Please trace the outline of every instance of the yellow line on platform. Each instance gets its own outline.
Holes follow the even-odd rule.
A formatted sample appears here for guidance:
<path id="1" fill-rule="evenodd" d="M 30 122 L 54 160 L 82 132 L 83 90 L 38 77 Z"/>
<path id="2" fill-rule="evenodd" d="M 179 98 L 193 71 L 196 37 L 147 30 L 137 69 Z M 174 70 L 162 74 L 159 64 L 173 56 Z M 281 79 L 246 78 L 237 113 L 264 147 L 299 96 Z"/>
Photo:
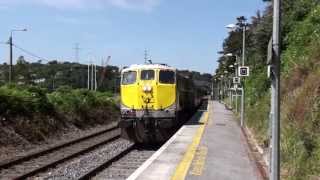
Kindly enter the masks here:
<path id="1" fill-rule="evenodd" d="M 171 178 L 171 180 L 181 180 L 185 179 L 186 175 L 194 157 L 198 146 L 199 146 L 204 130 L 208 120 L 208 112 L 204 112 L 204 113 L 200 121 L 198 121 L 204 124 L 200 124 L 200 127 L 198 128 L 196 133 L 194 137 L 193 138 L 192 143 L 188 146 L 187 150 L 179 164 L 177 166 L 174 174 Z M 210 110 L 210 106 L 208 109 Z"/>

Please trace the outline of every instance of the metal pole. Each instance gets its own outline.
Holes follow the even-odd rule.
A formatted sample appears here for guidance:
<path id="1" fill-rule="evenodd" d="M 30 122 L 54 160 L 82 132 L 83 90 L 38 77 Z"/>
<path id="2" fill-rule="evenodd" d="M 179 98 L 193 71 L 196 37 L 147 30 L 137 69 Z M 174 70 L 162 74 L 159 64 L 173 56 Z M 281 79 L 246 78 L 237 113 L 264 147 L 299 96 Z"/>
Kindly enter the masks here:
<path id="1" fill-rule="evenodd" d="M 242 86 L 241 91 L 241 127 L 245 126 L 244 125 L 244 89 Z"/>
<path id="2" fill-rule="evenodd" d="M 95 64 L 94 68 L 95 66 L 95 92 L 97 89 L 97 65 Z"/>
<path id="3" fill-rule="evenodd" d="M 93 73 L 94 69 L 93 64 L 91 64 L 91 90 L 95 89 L 94 88 L 93 77 Z"/>
<path id="4" fill-rule="evenodd" d="M 273 180 L 279 180 L 280 178 L 280 46 L 280 27 L 281 21 L 280 17 L 281 13 L 280 12 L 281 7 L 280 9 L 281 0 L 274 0 L 273 3 L 274 7 L 273 12 L 273 50 L 274 54 L 273 67 L 273 72 L 272 85 L 273 93 L 272 95 L 274 99 L 273 113 L 274 113 L 272 125 L 272 143 L 271 141 L 272 147 L 271 151 L 272 153 L 271 170 L 270 179 Z"/>
<path id="5" fill-rule="evenodd" d="M 229 85 L 228 83 L 229 89 L 228 88 L 229 91 L 229 99 L 230 107 L 232 107 L 232 95 L 231 86 L 231 82 L 230 78 L 228 78 L 229 80 L 228 81 Z"/>
<path id="6" fill-rule="evenodd" d="M 242 66 L 244 66 L 245 56 L 245 50 L 246 46 L 245 48 L 246 43 L 245 45 L 246 39 L 246 24 L 244 24 L 243 29 L 243 43 L 242 58 Z"/>
<path id="7" fill-rule="evenodd" d="M 244 97 L 245 95 L 244 82 L 242 83 L 241 98 L 241 127 L 245 126 L 244 125 L 244 119 L 245 107 L 244 107 L 245 105 L 244 100 L 245 102 L 245 97 Z M 242 66 L 244 66 L 245 56 L 245 44 L 246 40 L 245 42 L 246 32 L 246 24 L 244 24 L 243 29 L 243 43 L 242 58 Z"/>
<path id="8" fill-rule="evenodd" d="M 9 60 L 9 83 L 11 83 L 13 78 L 13 44 L 12 35 L 12 31 L 9 39 L 9 50 L 10 48 L 9 57 L 10 55 Z"/>
<path id="9" fill-rule="evenodd" d="M 90 63 L 88 63 L 88 67 L 87 78 L 87 89 L 90 90 Z"/>
<path id="10" fill-rule="evenodd" d="M 235 105 L 236 113 L 238 113 L 238 92 L 237 87 L 238 89 L 238 84 L 234 85 L 236 86 L 235 89 L 235 100 L 236 98 L 235 102 L 236 100 Z M 236 64 L 238 65 L 235 65 L 235 77 L 238 77 L 238 70 L 237 70 L 239 62 L 238 63 L 239 59 L 238 61 L 238 57 L 239 56 L 235 55 L 236 59 Z"/>
<path id="11" fill-rule="evenodd" d="M 236 113 L 238 113 L 238 92 L 237 87 L 235 91 L 236 95 L 236 103 L 235 107 L 236 109 Z"/>

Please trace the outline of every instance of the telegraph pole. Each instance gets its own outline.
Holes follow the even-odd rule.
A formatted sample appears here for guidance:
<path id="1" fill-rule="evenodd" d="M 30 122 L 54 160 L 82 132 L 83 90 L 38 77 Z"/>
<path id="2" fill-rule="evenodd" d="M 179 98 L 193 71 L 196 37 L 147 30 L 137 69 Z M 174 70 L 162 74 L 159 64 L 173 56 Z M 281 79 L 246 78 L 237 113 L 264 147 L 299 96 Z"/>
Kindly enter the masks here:
<path id="1" fill-rule="evenodd" d="M 88 65 L 87 69 L 88 67 L 87 72 L 87 89 L 90 90 L 90 63 L 88 63 Z"/>
<path id="2" fill-rule="evenodd" d="M 94 81 L 93 83 L 94 77 L 92 76 L 94 76 L 93 72 L 94 74 L 94 66 L 92 62 L 90 66 L 91 66 L 91 90 L 95 89 L 94 88 Z"/>
<path id="3" fill-rule="evenodd" d="M 13 69 L 13 32 L 22 31 L 27 31 L 27 29 L 14 29 L 10 31 L 9 44 L 9 48 L 10 50 L 9 55 L 10 53 L 9 57 L 10 55 L 9 60 L 10 58 L 9 62 L 10 60 L 9 65 L 10 63 L 9 68 L 9 83 L 11 83 L 13 78 L 13 72 L 14 74 Z"/>
<path id="4" fill-rule="evenodd" d="M 12 35 L 12 31 L 11 34 L 9 38 L 9 46 L 10 50 L 9 55 L 10 53 L 9 57 L 10 55 L 9 59 L 10 57 L 9 62 L 9 83 L 13 82 L 12 81 L 13 71 L 13 48 Z"/>
<path id="5" fill-rule="evenodd" d="M 271 109 L 272 124 L 271 157 L 271 165 L 270 180 L 280 180 L 280 38 L 281 10 L 280 6 L 282 0 L 273 0 L 273 27 L 272 46 L 273 52 L 272 69 L 271 67 L 272 73 L 271 77 L 272 79 L 271 87 L 272 99 L 272 111 Z"/>
<path id="6" fill-rule="evenodd" d="M 95 70 L 94 77 L 94 84 L 95 82 L 94 89 L 96 92 L 97 88 L 97 66 L 95 63 L 94 68 L 94 72 Z"/>

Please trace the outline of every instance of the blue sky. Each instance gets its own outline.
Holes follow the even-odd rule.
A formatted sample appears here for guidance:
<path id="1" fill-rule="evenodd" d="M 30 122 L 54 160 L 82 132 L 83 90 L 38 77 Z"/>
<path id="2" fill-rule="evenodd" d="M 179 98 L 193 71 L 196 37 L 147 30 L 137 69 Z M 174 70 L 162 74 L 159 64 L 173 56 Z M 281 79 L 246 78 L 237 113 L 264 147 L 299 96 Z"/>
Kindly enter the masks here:
<path id="1" fill-rule="evenodd" d="M 265 4 L 260 0 L 171 0 L 54 0 L 0 0 L 0 42 L 7 42 L 11 29 L 19 28 L 27 28 L 28 32 L 14 32 L 14 43 L 23 48 L 47 59 L 74 60 L 75 53 L 73 49 L 76 43 L 80 43 L 80 62 L 85 63 L 91 59 L 100 65 L 102 57 L 113 56 L 109 64 L 121 66 L 139 63 L 143 63 L 144 50 L 148 49 L 153 61 L 165 63 L 183 69 L 188 69 L 203 72 L 212 73 L 217 66 L 218 52 L 222 48 L 222 43 L 228 32 L 224 26 L 234 22 L 236 17 L 242 15 L 250 17 L 259 9 L 264 9 Z M 0 43 L 0 64 L 8 60 L 8 46 Z M 15 60 L 18 55 L 24 55 L 27 60 L 35 61 L 39 59 L 30 56 L 15 48 Z"/>

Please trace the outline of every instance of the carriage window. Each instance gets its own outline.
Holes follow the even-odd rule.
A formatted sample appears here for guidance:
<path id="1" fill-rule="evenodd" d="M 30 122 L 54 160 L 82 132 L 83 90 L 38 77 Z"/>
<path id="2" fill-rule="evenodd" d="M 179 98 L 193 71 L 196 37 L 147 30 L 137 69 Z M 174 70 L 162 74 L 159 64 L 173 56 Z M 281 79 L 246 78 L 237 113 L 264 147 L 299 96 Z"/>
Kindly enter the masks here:
<path id="1" fill-rule="evenodd" d="M 174 84 L 175 80 L 175 73 L 173 71 L 169 71 L 161 70 L 159 74 L 159 81 L 160 83 L 169 84 Z"/>
<path id="2" fill-rule="evenodd" d="M 127 71 L 129 72 L 124 72 L 123 75 L 122 80 L 122 84 L 125 85 L 132 84 L 136 82 L 136 75 L 137 75 L 136 71 Z"/>
<path id="3" fill-rule="evenodd" d="M 154 70 L 142 70 L 141 73 L 141 80 L 153 80 L 154 78 L 154 74 L 155 76 Z"/>

